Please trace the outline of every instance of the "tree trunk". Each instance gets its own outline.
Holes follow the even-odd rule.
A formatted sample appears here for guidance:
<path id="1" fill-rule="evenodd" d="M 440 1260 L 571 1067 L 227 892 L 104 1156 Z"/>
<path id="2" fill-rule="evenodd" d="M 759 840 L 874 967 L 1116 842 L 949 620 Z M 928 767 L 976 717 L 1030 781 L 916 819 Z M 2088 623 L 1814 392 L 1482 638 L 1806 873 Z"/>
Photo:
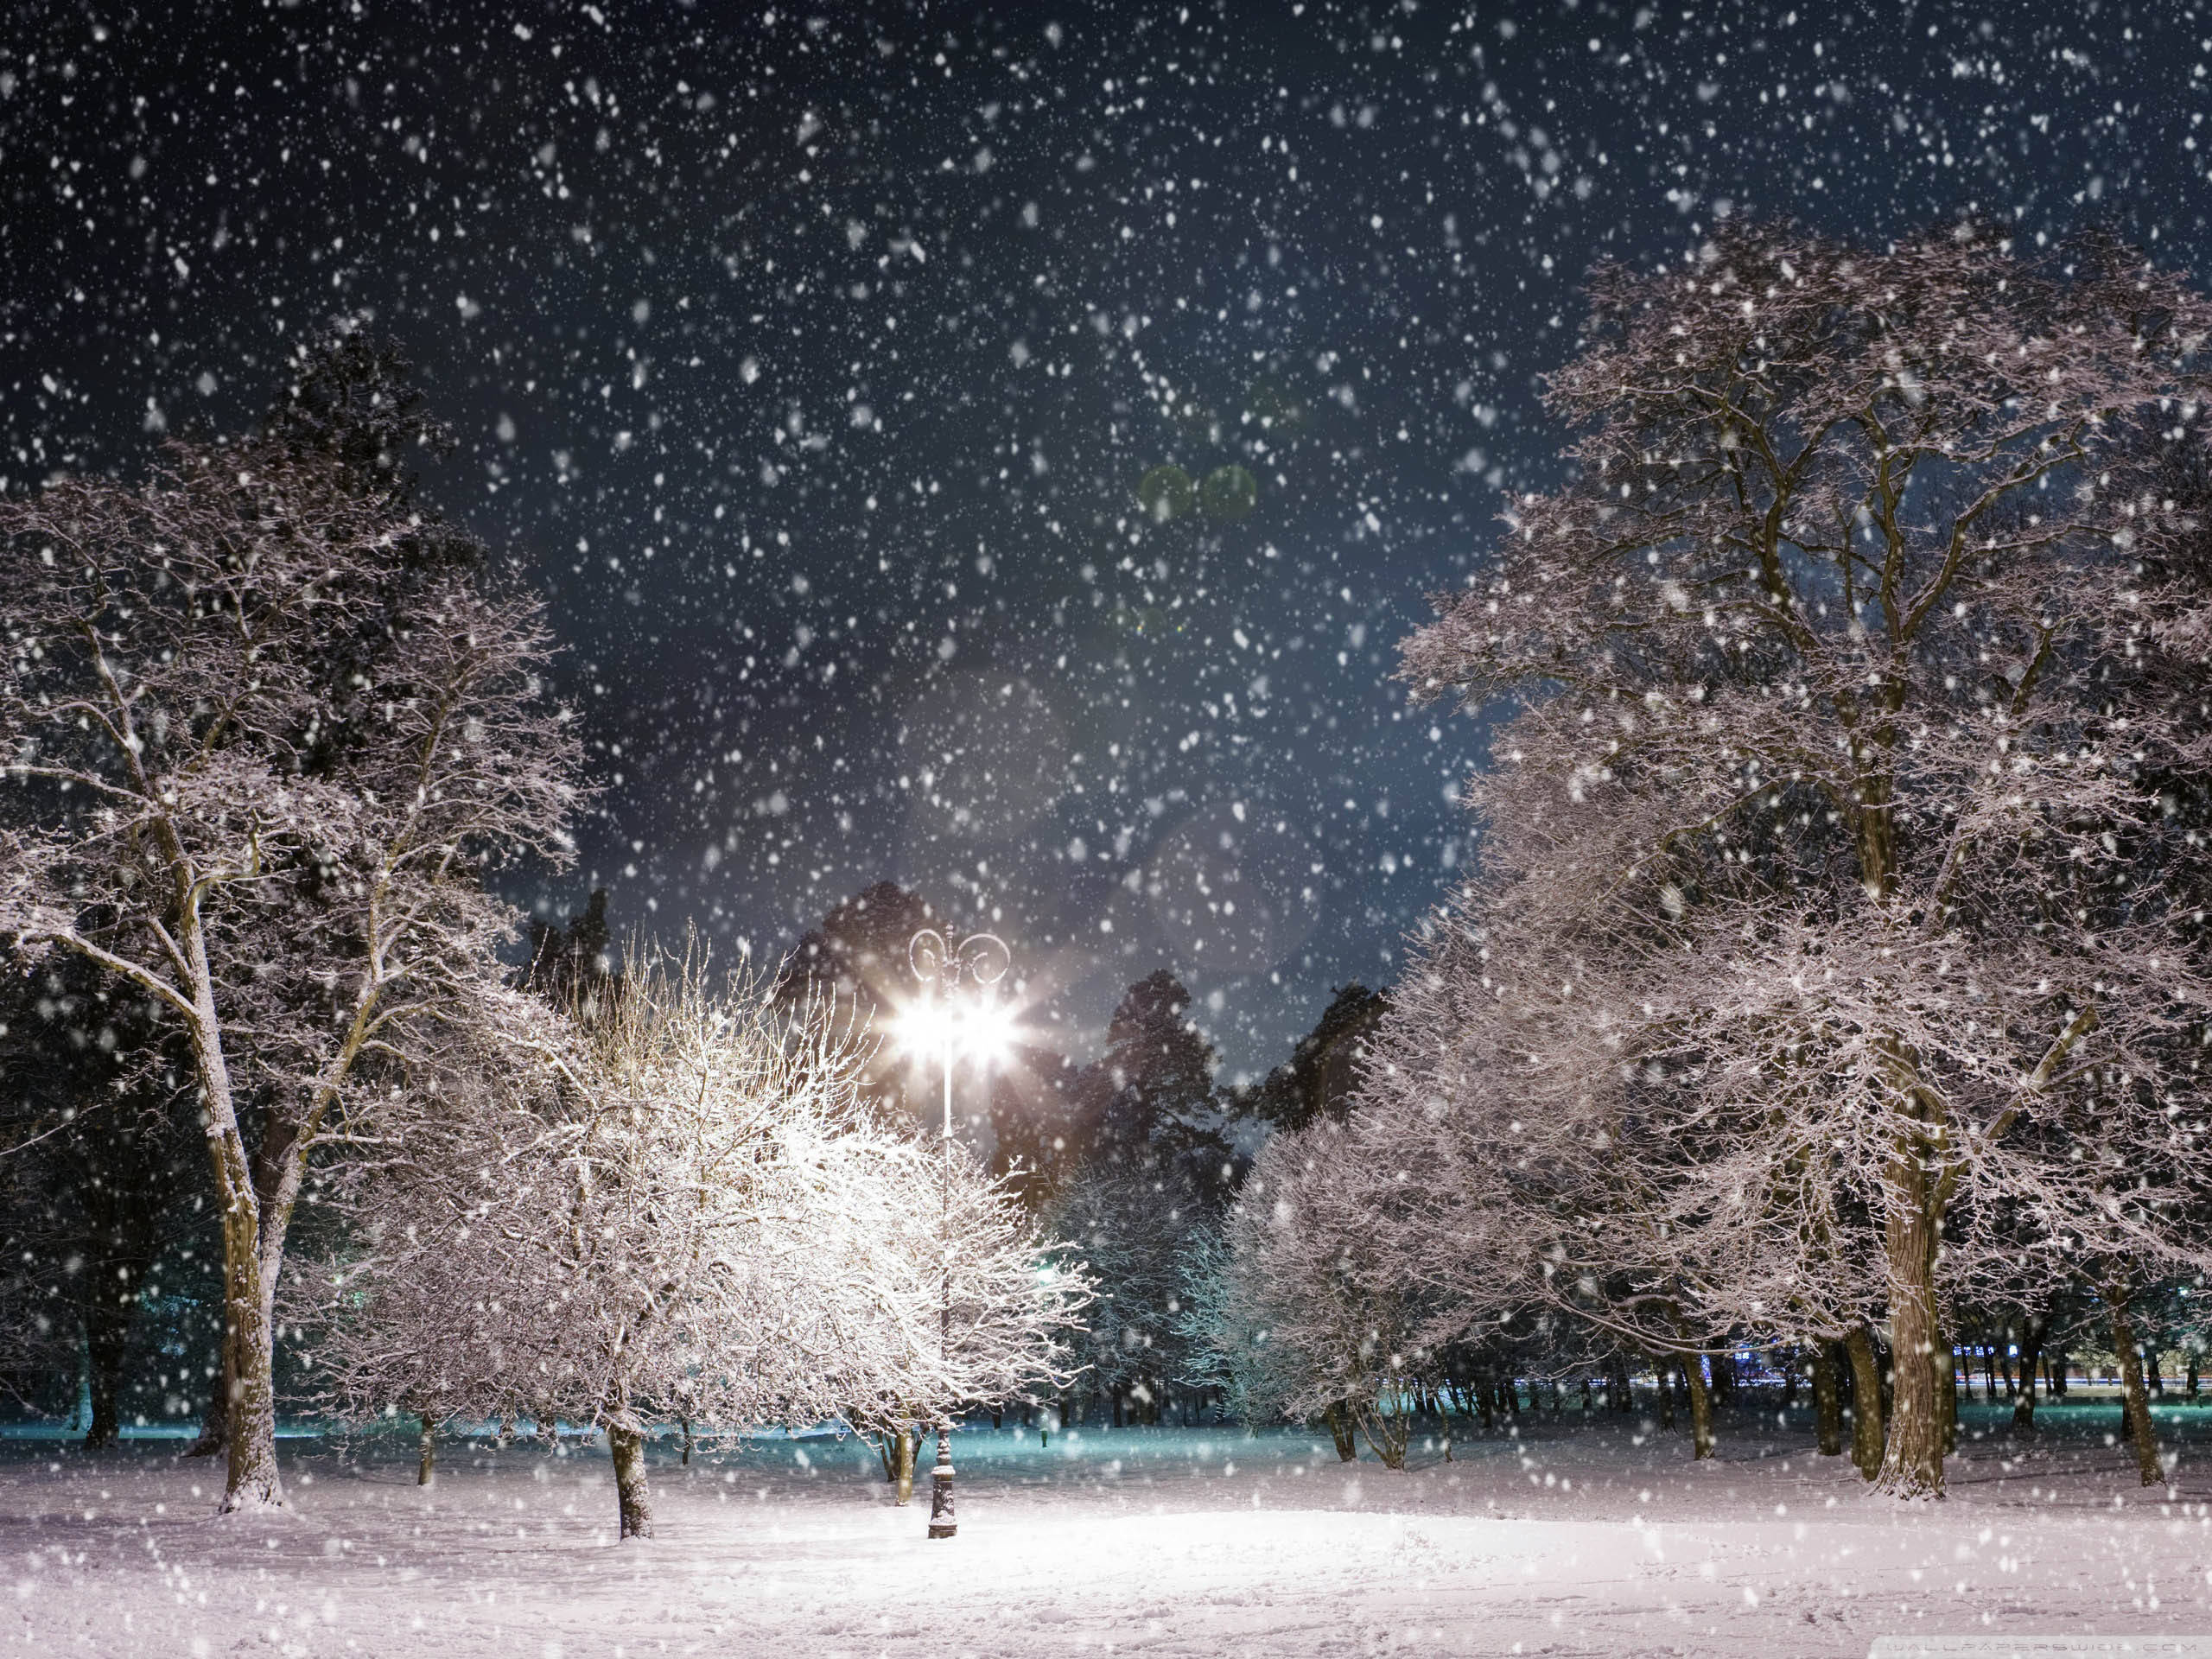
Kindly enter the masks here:
<path id="1" fill-rule="evenodd" d="M 231 1370 L 226 1406 L 227 1479 L 220 1510 L 226 1513 L 281 1508 L 284 1502 L 275 1446 L 276 1420 L 273 1381 L 273 1338 L 258 1250 L 259 1241 L 251 1188 L 243 1188 L 227 1205 L 222 1219 L 226 1256 L 226 1311 L 230 1327 Z"/>
<path id="2" fill-rule="evenodd" d="M 2121 1369 L 2124 1422 L 2134 1448 L 2140 1484 L 2148 1486 L 2163 1484 L 2164 1475 L 2153 1433 L 2141 1361 L 2129 1317 L 2129 1295 L 2125 1288 L 2116 1287 L 2105 1294 L 2112 1312 L 2113 1335 Z"/>
<path id="3" fill-rule="evenodd" d="M 1675 1420 L 1675 1406 L 1676 1363 L 1671 1356 L 1655 1357 L 1654 1369 L 1657 1389 L 1661 1429 L 1672 1433 Z"/>
<path id="4" fill-rule="evenodd" d="M 1360 1430 L 1386 1469 L 1402 1471 L 1409 1435 L 1411 1414 L 1402 1408 L 1394 1413 L 1390 1408 L 1390 1396 L 1387 1390 L 1379 1392 L 1374 1400 L 1355 1408 L 1355 1416 Z"/>
<path id="5" fill-rule="evenodd" d="M 1694 1461 L 1713 1458 L 1715 1447 L 1712 1414 L 1712 1404 L 1699 1358 L 1693 1355 L 1686 1360 L 1683 1368 L 1688 1384 L 1694 1446 Z"/>
<path id="6" fill-rule="evenodd" d="M 435 1484 L 435 1447 L 434 1421 L 429 1411 L 424 1409 L 419 1415 L 418 1452 L 418 1486 L 429 1487 Z"/>
<path id="7" fill-rule="evenodd" d="M 1343 1401 L 1330 1404 L 1326 1414 L 1336 1450 L 1342 1462 L 1356 1461 L 1357 1452 L 1354 1429 L 1350 1413 Z"/>
<path id="8" fill-rule="evenodd" d="M 616 1478 L 620 1521 L 619 1537 L 623 1540 L 652 1537 L 653 1527 L 643 1433 L 637 1429 L 610 1426 L 607 1432 Z"/>
<path id="9" fill-rule="evenodd" d="M 88 1449 L 112 1445 L 120 1435 L 119 1388 L 131 1315 L 130 1303 L 97 1287 L 85 1310 L 88 1387 L 91 1411 L 84 1444 Z"/>
<path id="10" fill-rule="evenodd" d="M 227 1513 L 281 1508 L 284 1503 L 276 1451 L 272 1316 L 275 1274 L 264 1268 L 263 1219 L 251 1160 L 239 1126 L 203 933 L 189 907 L 176 943 L 190 963 L 194 1007 L 186 1024 L 200 1085 L 200 1103 L 223 1235 L 226 1338 L 224 1438 L 227 1457 L 226 1489 L 218 1510 Z M 264 1144 L 276 1131 L 273 1125 L 264 1130 Z"/>
<path id="11" fill-rule="evenodd" d="M 1886 1440 L 1878 1370 L 1870 1332 L 1862 1324 L 1847 1333 L 1844 1345 L 1851 1366 L 1853 1386 L 1852 1459 L 1866 1479 L 1875 1480 L 1880 1472 Z"/>
<path id="12" fill-rule="evenodd" d="M 2024 1322 L 2021 1332 L 2020 1351 L 2017 1367 L 2021 1383 L 2014 1402 L 2012 1431 L 2016 1436 L 2027 1437 L 2035 1433 L 2036 1379 L 2042 1360 L 2042 1344 L 2049 1325 L 2048 1319 L 2039 1322 L 2031 1319 Z"/>
<path id="13" fill-rule="evenodd" d="M 895 1484 L 895 1504 L 906 1507 L 912 1501 L 914 1482 L 916 1448 L 916 1430 L 912 1423 L 901 1423 L 897 1429 L 893 1462 L 893 1478 Z"/>
<path id="14" fill-rule="evenodd" d="M 687 1468 L 690 1464 L 694 1443 L 692 1421 L 686 1414 L 680 1418 L 682 1434 L 682 1464 Z"/>
<path id="15" fill-rule="evenodd" d="M 1947 1341 L 1938 1341 L 1931 1359 L 1936 1370 L 1936 1395 L 1939 1418 L 1941 1445 L 1946 1457 L 1956 1451 L 1959 1402 L 1955 1348 Z"/>
<path id="16" fill-rule="evenodd" d="M 1738 1378 L 1735 1357 L 1732 1353 L 1723 1352 L 1713 1355 L 1709 1361 L 1712 1374 L 1711 1390 L 1713 1403 L 1717 1406 L 1732 1407 L 1736 1402 Z"/>
<path id="17" fill-rule="evenodd" d="M 67 1433 L 88 1433 L 92 1415 L 90 1354 L 88 1343 L 79 1343 L 75 1352 L 76 1364 L 75 1390 L 71 1415 L 66 1428 Z"/>
<path id="18" fill-rule="evenodd" d="M 1933 1272 L 1936 1236 L 1926 1191 L 1928 1179 L 1916 1141 L 1901 1143 L 1890 1166 L 1891 1195 L 1885 1233 L 1892 1356 L 1892 1409 L 1887 1443 L 1877 1482 L 1880 1490 L 1900 1498 L 1940 1498 L 1943 1491 L 1943 1436 L 1937 1369 L 1948 1357 L 1939 1341 Z"/>
<path id="19" fill-rule="evenodd" d="M 1840 1389 L 1834 1344 L 1816 1338 L 1812 1346 L 1811 1366 L 1818 1450 L 1821 1456 L 1839 1456 L 1842 1450 Z"/>

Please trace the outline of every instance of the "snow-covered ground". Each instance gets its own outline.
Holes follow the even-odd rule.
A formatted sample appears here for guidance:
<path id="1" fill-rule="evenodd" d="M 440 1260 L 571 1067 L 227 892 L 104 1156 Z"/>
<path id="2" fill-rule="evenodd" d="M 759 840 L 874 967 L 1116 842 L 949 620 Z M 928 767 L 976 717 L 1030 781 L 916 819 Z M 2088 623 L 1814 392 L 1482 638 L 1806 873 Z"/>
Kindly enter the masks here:
<path id="1" fill-rule="evenodd" d="M 414 1484 L 410 1444 L 284 1441 L 295 1518 L 270 1523 L 211 1521 L 213 1470 L 156 1440 L 87 1457 L 68 1444 L 18 1438 L 0 1446 L 0 1648 L 48 1655 L 401 1654 L 557 1656 L 1066 1654 L 1862 1654 L 1883 1633 L 2212 1633 L 2212 1408 L 2161 1409 L 2161 1431 L 2183 1449 L 2173 1488 L 2144 1491 L 2106 1436 L 2118 1412 L 2103 1403 L 2043 1413 L 2049 1429 L 2030 1449 L 1993 1434 L 1967 1440 L 1942 1504 L 1908 1510 L 1866 1497 L 1846 1459 L 1815 1457 L 1802 1415 L 1727 1422 L 1719 1459 L 1694 1466 L 1680 1434 L 1637 1435 L 1635 1423 L 1524 1421 L 1521 1434 L 1423 1452 L 1408 1473 L 1339 1465 L 1324 1437 L 1180 1429 L 1055 1435 L 977 1430 L 957 1440 L 961 1536 L 926 1541 L 927 1480 L 909 1509 L 894 1508 L 869 1450 L 849 1440 L 768 1440 L 699 1452 L 687 1471 L 664 1441 L 653 1465 L 658 1538 L 617 1546 L 611 1473 L 603 1451 L 447 1441 L 435 1487 Z M 1994 1427 L 2002 1411 L 1970 1408 L 1968 1434 Z"/>

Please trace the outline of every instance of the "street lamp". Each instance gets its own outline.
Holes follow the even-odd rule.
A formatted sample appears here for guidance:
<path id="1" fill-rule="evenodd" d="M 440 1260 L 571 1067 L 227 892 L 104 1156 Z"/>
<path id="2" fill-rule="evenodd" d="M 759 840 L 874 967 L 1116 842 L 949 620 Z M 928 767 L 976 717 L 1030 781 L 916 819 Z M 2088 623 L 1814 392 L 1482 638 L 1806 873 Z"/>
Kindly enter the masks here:
<path id="1" fill-rule="evenodd" d="M 985 1058 L 1006 1043 L 1007 1026 L 993 1004 L 973 1002 L 964 1008 L 953 1000 L 963 976 L 978 989 L 996 984 L 1010 965 L 1010 953 L 1005 943 L 990 933 L 972 933 L 955 946 L 934 928 L 917 931 L 910 943 L 910 966 L 931 995 L 907 1017 L 922 1043 L 938 1049 L 943 1071 L 942 1174 L 940 1230 L 941 1265 L 940 1358 L 949 1362 L 950 1317 L 950 1205 L 953 1154 L 952 1077 L 955 1061 L 961 1049 Z M 951 1417 L 949 1405 L 939 1421 L 936 1460 L 932 1471 L 932 1505 L 927 1535 L 933 1540 L 957 1535 L 950 1451 Z"/>

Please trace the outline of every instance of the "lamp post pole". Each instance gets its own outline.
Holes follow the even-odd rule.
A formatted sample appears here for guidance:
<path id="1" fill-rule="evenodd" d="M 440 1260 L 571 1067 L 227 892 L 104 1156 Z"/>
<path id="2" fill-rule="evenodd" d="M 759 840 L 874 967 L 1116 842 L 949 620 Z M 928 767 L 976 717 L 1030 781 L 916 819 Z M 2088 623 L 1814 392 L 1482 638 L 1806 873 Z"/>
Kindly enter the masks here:
<path id="1" fill-rule="evenodd" d="M 943 1071 L 940 1242 L 941 1261 L 940 1357 L 950 1370 L 951 1262 L 950 1208 L 954 1150 L 953 1071 L 956 1057 L 951 1000 L 964 973 L 980 990 L 998 982 L 1009 964 L 1010 954 L 1003 942 L 989 933 L 970 934 L 955 948 L 936 929 L 923 929 L 910 942 L 910 963 L 916 976 L 943 998 L 938 1021 Z M 932 1470 L 932 1502 L 927 1535 L 932 1540 L 957 1536 L 953 1466 L 950 1455 L 951 1410 L 949 1402 L 938 1424 L 936 1459 Z"/>
<path id="2" fill-rule="evenodd" d="M 940 1340 L 941 1359 L 950 1358 L 950 1202 L 953 1148 L 952 1077 L 955 1058 L 950 1022 L 944 1027 L 943 1050 L 943 1116 L 941 1139 L 941 1204 L 940 1224 L 941 1277 Z M 954 1494 L 954 1470 L 950 1457 L 951 1418 L 949 1407 L 938 1423 L 935 1463 L 932 1471 L 932 1502 L 927 1535 L 931 1539 L 950 1539 L 957 1535 Z"/>

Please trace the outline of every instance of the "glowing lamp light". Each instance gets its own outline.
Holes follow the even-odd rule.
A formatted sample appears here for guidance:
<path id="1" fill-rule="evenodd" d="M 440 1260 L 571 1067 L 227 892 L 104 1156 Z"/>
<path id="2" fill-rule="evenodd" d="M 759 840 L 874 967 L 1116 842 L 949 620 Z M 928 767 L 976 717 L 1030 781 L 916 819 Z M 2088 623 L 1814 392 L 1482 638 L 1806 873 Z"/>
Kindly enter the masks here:
<path id="1" fill-rule="evenodd" d="M 899 1045 L 914 1053 L 933 1058 L 952 1056 L 993 1065 L 1007 1058 L 1017 1042 L 1017 1023 L 1014 1010 L 1002 1002 L 928 999 L 910 1003 L 897 1018 L 895 1035 Z"/>
<path id="2" fill-rule="evenodd" d="M 972 1058 L 994 1065 L 1007 1057 L 1015 1043 L 1016 1029 L 1014 1009 L 995 999 L 969 1005 L 960 1023 L 958 1039 L 962 1052 Z"/>

